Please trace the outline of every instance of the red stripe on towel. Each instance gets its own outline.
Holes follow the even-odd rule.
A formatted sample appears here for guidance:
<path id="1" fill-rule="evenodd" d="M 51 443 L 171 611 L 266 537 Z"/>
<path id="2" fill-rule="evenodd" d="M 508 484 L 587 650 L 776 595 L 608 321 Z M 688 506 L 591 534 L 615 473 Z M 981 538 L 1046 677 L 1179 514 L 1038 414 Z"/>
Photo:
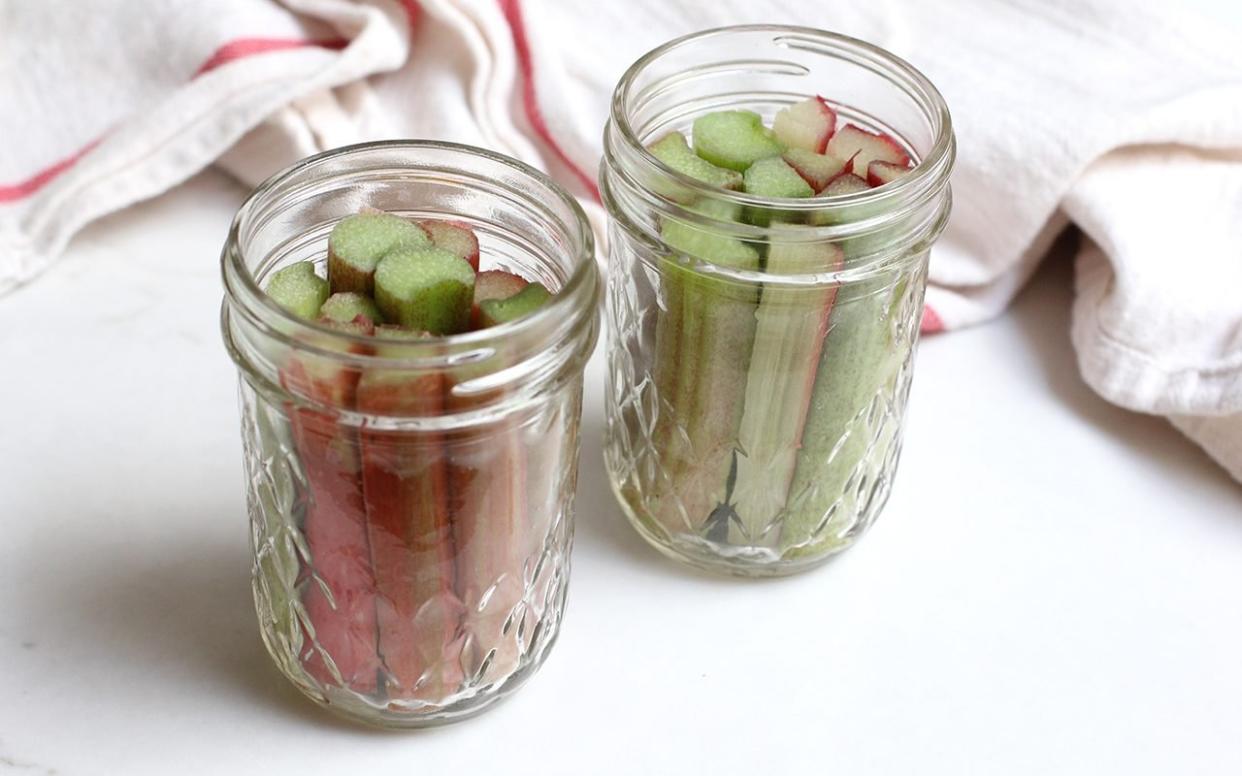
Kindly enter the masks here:
<path id="1" fill-rule="evenodd" d="M 597 202 L 602 201 L 596 182 L 574 163 L 552 135 L 546 123 L 539 104 L 535 84 L 533 64 L 519 0 L 497 0 L 500 7 L 510 27 L 523 80 L 522 97 L 527 119 L 539 137 L 579 180 Z"/>
<path id="2" fill-rule="evenodd" d="M 946 329 L 942 320 L 932 307 L 925 305 L 922 321 L 920 329 L 922 333 L 929 334 L 942 332 Z"/>
<path id="3" fill-rule="evenodd" d="M 321 40 L 262 38 L 240 38 L 221 45 L 194 73 L 195 78 L 230 62 L 250 56 L 269 52 L 310 47 L 338 50 L 344 48 L 349 42 L 344 39 Z M 102 141 L 100 136 L 69 156 L 37 172 L 28 179 L 12 184 L 0 184 L 0 203 L 14 202 L 31 196 L 68 170 Z M 411 14 L 411 24 L 416 23 L 416 17 Z"/>
<path id="4" fill-rule="evenodd" d="M 47 167 L 25 180 L 14 184 L 0 184 L 0 203 L 10 202 L 22 199 L 33 194 L 70 168 L 82 157 L 95 147 L 102 140 L 102 136 L 92 141 L 82 148 L 71 155 Z"/>
<path id="5" fill-rule="evenodd" d="M 343 49 L 349 41 L 342 38 L 319 40 L 284 38 L 240 38 L 228 42 L 219 47 L 198 69 L 194 74 L 195 78 L 231 62 L 251 56 L 276 51 L 314 47 L 335 50 Z"/>
<path id="6" fill-rule="evenodd" d="M 417 0 L 401 0 L 401 3 L 407 15 L 408 23 L 412 33 L 416 32 L 420 24 L 422 17 L 422 8 Z"/>

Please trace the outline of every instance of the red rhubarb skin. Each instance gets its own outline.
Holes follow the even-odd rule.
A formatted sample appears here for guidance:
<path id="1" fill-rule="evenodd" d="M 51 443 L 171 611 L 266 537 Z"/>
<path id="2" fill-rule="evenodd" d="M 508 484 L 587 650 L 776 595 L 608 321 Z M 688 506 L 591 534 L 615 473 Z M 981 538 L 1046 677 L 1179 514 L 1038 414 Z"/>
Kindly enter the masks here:
<path id="1" fill-rule="evenodd" d="M 290 408 L 293 437 L 310 492 L 303 529 L 311 556 L 311 567 L 303 565 L 301 585 L 303 603 L 309 624 L 301 660 L 309 675 L 323 686 L 339 685 L 358 693 L 369 694 L 376 690 L 379 671 L 375 594 L 356 434 L 336 420 L 334 413 L 306 408 Z M 331 367 L 310 367 L 294 358 L 282 372 L 282 381 L 288 390 L 334 407 L 352 407 L 359 375 L 356 371 Z M 339 680 L 324 657 L 328 654 L 339 675 Z"/>
<path id="2" fill-rule="evenodd" d="M 486 674 L 477 678 L 487 681 L 506 677 L 517 669 L 521 651 L 516 624 L 505 633 L 505 622 L 521 602 L 524 591 L 524 563 L 531 552 L 531 528 L 526 502 L 527 462 L 518 424 L 511 416 L 470 435 L 459 435 L 449 441 L 451 502 L 457 551 L 456 588 L 465 606 L 465 630 L 468 635 L 466 660 L 472 671 L 478 671 L 490 650 L 496 650 Z M 495 392 L 484 395 L 450 398 L 449 405 L 454 412 L 501 400 L 501 394 Z"/>
<path id="3" fill-rule="evenodd" d="M 442 434 L 434 432 L 364 428 L 361 433 L 362 477 L 375 580 L 380 655 L 387 672 L 389 699 L 439 703 L 460 687 L 463 677 L 460 659 L 462 606 L 454 591 L 454 548 L 449 503 L 448 476 Z M 400 415 L 431 417 L 444 411 L 444 379 L 442 375 L 410 376 L 380 372 L 365 374 L 358 387 L 357 410 L 379 416 Z"/>

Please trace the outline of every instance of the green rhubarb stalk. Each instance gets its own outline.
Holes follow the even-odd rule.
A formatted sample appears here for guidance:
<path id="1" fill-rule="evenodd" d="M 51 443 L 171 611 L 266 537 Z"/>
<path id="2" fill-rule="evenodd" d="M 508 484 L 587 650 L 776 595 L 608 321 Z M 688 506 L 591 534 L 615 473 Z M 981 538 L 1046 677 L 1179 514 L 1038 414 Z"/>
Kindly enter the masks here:
<path id="1" fill-rule="evenodd" d="M 864 494 L 859 494 L 856 473 L 871 453 L 874 444 L 885 448 L 893 442 L 891 434 L 878 436 L 872 405 L 882 393 L 891 394 L 908 346 L 893 339 L 894 321 L 907 287 L 905 281 L 890 289 L 885 279 L 843 287 L 835 302 L 819 364 L 783 524 L 781 546 L 786 556 L 819 555 L 841 540 L 832 525 L 852 525 Z M 864 484 L 868 489 L 876 483 L 871 481 Z"/>
<path id="2" fill-rule="evenodd" d="M 794 473 L 829 317 L 838 287 L 822 284 L 810 287 L 781 286 L 778 280 L 763 287 L 756 316 L 757 325 L 746 385 L 744 408 L 740 429 L 736 481 L 732 500 L 736 520 L 730 524 L 730 543 L 772 547 L 780 533 L 777 519 L 785 505 Z M 844 256 L 840 248 L 830 242 L 796 242 L 804 227 L 776 225 L 766 258 L 765 273 L 774 276 L 808 274 L 840 270 Z"/>
<path id="3" fill-rule="evenodd" d="M 329 236 L 328 277 L 333 292 L 353 292 L 372 294 L 374 289 L 374 274 L 378 264 L 385 255 L 394 250 L 430 246 L 431 239 L 427 232 L 418 225 L 395 215 L 379 211 L 367 211 L 347 217 L 338 223 Z"/>
<path id="4" fill-rule="evenodd" d="M 649 509 L 655 521 L 670 533 L 698 532 L 717 505 L 724 502 L 742 413 L 745 377 L 754 338 L 757 292 L 751 284 L 720 277 L 670 258 L 661 264 L 668 305 L 657 321 L 657 358 L 654 378 L 661 395 L 661 412 L 655 431 L 655 444 L 661 455 Z M 758 270 L 759 252 L 743 241 L 708 227 L 670 219 L 661 226 L 665 244 L 691 260 L 704 260 L 723 268 Z M 736 219 L 740 211 L 731 204 L 707 201 L 690 209 L 716 219 Z"/>

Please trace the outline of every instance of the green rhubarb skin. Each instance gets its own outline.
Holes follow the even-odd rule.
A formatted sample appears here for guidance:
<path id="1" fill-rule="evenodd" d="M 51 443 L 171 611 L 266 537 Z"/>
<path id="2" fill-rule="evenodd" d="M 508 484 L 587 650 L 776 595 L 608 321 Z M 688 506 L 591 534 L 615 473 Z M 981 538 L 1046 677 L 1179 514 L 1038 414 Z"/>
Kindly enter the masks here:
<path id="1" fill-rule="evenodd" d="M 661 262 L 665 306 L 657 320 L 657 359 L 653 376 L 662 400 L 654 435 L 660 455 L 659 473 L 647 506 L 652 517 L 667 533 L 698 532 L 717 505 L 724 502 L 742 414 L 746 370 L 754 340 L 758 295 L 755 287 L 708 274 L 671 257 Z M 661 227 L 665 244 L 682 255 L 733 269 L 758 270 L 759 252 L 747 243 L 704 227 L 668 219 Z M 736 218 L 740 211 L 730 204 L 707 201 L 690 209 L 718 219 Z"/>
<path id="2" fill-rule="evenodd" d="M 774 283 L 763 286 L 758 309 L 756 331 L 746 384 L 744 410 L 739 433 L 739 450 L 733 508 L 736 519 L 730 523 L 730 543 L 759 546 L 774 546 L 780 533 L 778 517 L 785 505 L 793 477 L 829 319 L 838 286 L 820 284 L 813 287 L 789 287 Z M 781 242 L 782 234 L 794 238 L 803 227 L 786 226 L 775 229 L 766 260 L 765 272 L 773 276 L 806 274 L 839 270 L 845 257 L 838 247 L 829 243 Z"/>
<path id="3" fill-rule="evenodd" d="M 835 501 L 842 500 L 834 519 L 853 523 L 853 514 L 842 514 L 842 509 L 852 509 L 853 499 L 844 492 L 860 462 L 872 452 L 872 445 L 885 449 L 892 443 L 891 434 L 876 440 L 865 419 L 874 397 L 882 390 L 890 393 L 906 354 L 907 344 L 893 341 L 894 319 L 908 286 L 908 278 L 892 288 L 879 281 L 847 286 L 840 292 L 833 307 L 823 347 L 784 518 L 780 543 L 785 557 L 814 556 L 831 550 L 840 539 L 832 530 L 824 530 L 825 520 Z"/>

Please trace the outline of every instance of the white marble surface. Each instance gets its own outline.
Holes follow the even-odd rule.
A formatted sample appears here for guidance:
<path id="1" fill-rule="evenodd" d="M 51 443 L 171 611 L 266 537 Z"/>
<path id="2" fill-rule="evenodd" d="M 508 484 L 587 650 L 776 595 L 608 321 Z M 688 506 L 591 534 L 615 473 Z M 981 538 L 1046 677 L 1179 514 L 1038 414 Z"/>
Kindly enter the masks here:
<path id="1" fill-rule="evenodd" d="M 926 340 L 919 359 L 902 468 L 889 507 L 868 538 L 835 562 L 797 579 L 751 582 L 705 577 L 665 562 L 629 529 L 607 490 L 600 460 L 602 349 L 590 365 L 574 573 L 563 637 L 540 674 L 514 698 L 482 717 L 449 728 L 414 734 L 379 733 L 342 723 L 303 700 L 269 665 L 254 624 L 233 371 L 217 335 L 217 252 L 242 191 L 209 172 L 173 193 L 88 229 L 53 272 L 0 302 L 0 392 L 5 410 L 0 450 L 0 773 L 29 774 L 469 773 L 633 774 L 659 761 L 672 773 L 755 774 L 808 771 L 956 774 L 1242 773 L 1236 734 L 1242 718 L 1242 490 L 1164 422 L 1115 409 L 1094 396 L 1078 379 L 1067 339 L 1070 274 L 1063 258 L 1038 278 L 1010 315 L 988 326 Z"/>

